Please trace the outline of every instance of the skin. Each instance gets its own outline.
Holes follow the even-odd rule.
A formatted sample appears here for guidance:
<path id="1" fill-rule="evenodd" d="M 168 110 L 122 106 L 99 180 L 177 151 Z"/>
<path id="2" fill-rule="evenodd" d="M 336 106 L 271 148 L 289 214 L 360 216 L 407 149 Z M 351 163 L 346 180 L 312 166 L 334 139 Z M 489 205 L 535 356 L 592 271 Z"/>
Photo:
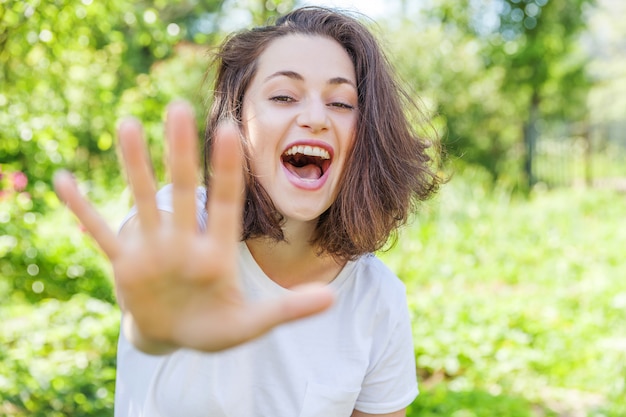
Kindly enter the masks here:
<path id="1" fill-rule="evenodd" d="M 327 283 L 334 279 L 343 266 L 328 256 L 318 256 L 317 251 L 309 243 L 318 218 L 335 200 L 345 163 L 354 142 L 354 134 L 358 112 L 355 70 L 349 56 L 336 41 L 318 36 L 290 35 L 273 41 L 261 55 L 257 72 L 244 98 L 243 116 L 245 131 L 250 141 L 250 154 L 255 156 L 251 162 L 252 170 L 285 220 L 283 228 L 287 241 L 278 243 L 257 239 L 246 241 L 256 261 L 271 279 L 286 288 L 313 282 Z M 326 148 L 332 153 L 332 162 L 326 171 L 326 181 L 300 180 L 284 168 L 281 156 L 290 146 L 304 143 Z M 316 188 L 310 189 L 312 183 Z"/>
<path id="2" fill-rule="evenodd" d="M 324 285 L 333 280 L 344 265 L 327 256 L 319 256 L 309 242 L 317 219 L 334 201 L 346 159 L 353 144 L 357 113 L 356 79 L 351 61 L 339 44 L 326 38 L 294 35 L 275 40 L 261 56 L 258 71 L 244 99 L 244 132 L 250 140 L 253 170 L 285 219 L 286 242 L 270 244 L 263 237 L 245 242 L 259 265 L 272 280 L 291 290 L 284 298 L 251 305 L 245 300 L 237 281 L 237 258 L 243 198 L 243 158 L 237 127 L 226 123 L 218 129 L 213 157 L 213 178 L 207 205 L 208 225 L 206 232 L 197 232 L 195 209 L 197 132 L 191 107 L 182 101 L 169 105 L 165 129 L 169 149 L 174 213 L 159 212 L 155 203 L 156 190 L 140 123 L 132 118 L 120 123 L 118 135 L 124 163 L 138 212 L 119 235 L 110 229 L 102 217 L 80 193 L 71 175 L 66 172 L 57 173 L 54 182 L 57 194 L 74 213 L 112 263 L 118 299 L 123 312 L 123 329 L 130 341 L 139 349 L 151 354 L 165 354 L 182 347 L 205 351 L 217 351 L 238 345 L 261 335 L 278 325 L 324 311 L 333 303 L 333 293 Z M 311 141 L 332 150 L 333 158 L 325 179 L 311 189 L 308 182 L 288 177 L 280 157 L 292 143 Z M 354 410 L 352 417 L 365 417 L 370 415 Z M 384 416 L 405 416 L 405 409 Z"/>
<path id="3" fill-rule="evenodd" d="M 340 179 L 340 174 L 344 169 L 346 159 L 353 144 L 358 110 L 357 103 L 356 75 L 350 58 L 340 45 L 331 39 L 300 35 L 293 35 L 280 38 L 272 42 L 260 57 L 258 69 L 244 98 L 243 116 L 246 133 L 251 142 L 252 170 L 269 195 L 277 209 L 286 219 L 286 228 L 297 222 L 312 224 L 335 201 Z M 302 184 L 290 182 L 281 162 L 281 155 L 291 144 L 311 143 L 332 148 L 333 156 L 328 179 L 321 188 L 313 190 L 301 187 Z"/>
<path id="4" fill-rule="evenodd" d="M 59 196 L 75 214 L 102 249 L 112 264 L 118 298 L 124 314 L 124 331 L 134 345 L 147 353 L 165 353 L 181 347 L 205 351 L 222 350 L 255 338 L 279 324 L 320 312 L 332 304 L 333 296 L 328 289 L 321 287 L 301 289 L 271 303 L 250 304 L 246 302 L 238 285 L 236 261 L 243 196 L 242 157 L 237 129 L 227 125 L 220 128 L 215 152 L 214 181 L 208 204 L 208 231 L 198 234 L 195 216 L 195 194 L 197 166 L 189 161 L 196 161 L 196 132 L 192 110 L 187 103 L 170 104 L 166 125 L 166 135 L 171 152 L 170 166 L 174 197 L 174 213 L 166 216 L 155 207 L 155 182 L 152 177 L 140 124 L 134 120 L 126 120 L 121 124 L 118 134 L 128 176 L 138 210 L 134 226 L 117 236 L 88 202 L 81 196 L 70 174 L 61 171 L 55 178 L 55 187 Z"/>

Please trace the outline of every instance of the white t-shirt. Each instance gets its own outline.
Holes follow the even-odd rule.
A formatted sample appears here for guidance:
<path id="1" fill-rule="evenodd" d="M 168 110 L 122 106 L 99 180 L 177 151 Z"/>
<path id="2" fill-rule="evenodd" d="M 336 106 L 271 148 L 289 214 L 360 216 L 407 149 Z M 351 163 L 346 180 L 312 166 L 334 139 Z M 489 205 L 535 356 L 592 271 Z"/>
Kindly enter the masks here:
<path id="1" fill-rule="evenodd" d="M 115 411 L 116 417 L 242 417 L 349 417 L 354 409 L 371 414 L 382 414 L 397 411 L 409 405 L 418 394 L 410 320 L 404 286 L 400 280 L 373 255 L 366 255 L 353 262 L 349 262 L 329 285 L 336 293 L 336 300 L 330 309 L 318 315 L 280 326 L 254 341 L 218 353 L 206 353 L 185 349 L 163 356 L 149 356 L 135 349 L 122 334 L 119 338 Z M 239 269 L 242 286 L 250 300 L 266 299 L 279 296 L 289 291 L 273 282 L 258 266 L 244 242 L 240 246 Z M 157 195 L 159 209 L 171 211 L 171 187 L 167 186 Z M 199 223 L 202 229 L 206 223 L 204 189 L 198 189 L 197 196 Z"/>

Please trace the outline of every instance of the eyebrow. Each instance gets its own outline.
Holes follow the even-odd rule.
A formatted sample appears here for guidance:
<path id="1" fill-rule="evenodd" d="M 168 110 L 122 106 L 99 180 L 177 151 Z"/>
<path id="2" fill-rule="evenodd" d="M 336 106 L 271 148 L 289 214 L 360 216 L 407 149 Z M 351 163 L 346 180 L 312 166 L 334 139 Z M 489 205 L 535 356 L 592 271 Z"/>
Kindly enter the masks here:
<path id="1" fill-rule="evenodd" d="M 300 74 L 294 71 L 285 70 L 283 71 L 278 71 L 272 74 L 265 78 L 265 82 L 269 81 L 270 79 L 282 76 L 295 80 L 300 81 L 304 81 L 304 77 Z M 348 84 L 356 88 L 355 83 L 348 79 L 343 77 L 333 77 L 327 81 L 327 84 L 334 85 Z"/>

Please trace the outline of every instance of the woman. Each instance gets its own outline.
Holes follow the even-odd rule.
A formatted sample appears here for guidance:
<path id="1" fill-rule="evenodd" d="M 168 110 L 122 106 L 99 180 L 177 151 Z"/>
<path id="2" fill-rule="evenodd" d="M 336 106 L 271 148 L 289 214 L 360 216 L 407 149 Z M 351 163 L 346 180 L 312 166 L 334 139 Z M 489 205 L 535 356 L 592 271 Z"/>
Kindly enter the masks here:
<path id="1" fill-rule="evenodd" d="M 371 253 L 381 248 L 393 232 L 405 222 L 416 202 L 432 195 L 439 183 L 426 152 L 428 142 L 417 135 L 408 120 L 410 101 L 399 87 L 376 40 L 364 25 L 349 15 L 318 7 L 307 7 L 290 12 L 271 25 L 237 33 L 226 39 L 218 52 L 214 102 L 207 123 L 205 188 L 196 188 L 195 135 L 192 112 L 186 103 L 171 104 L 166 123 L 172 183 L 156 194 L 138 121 L 125 120 L 118 133 L 136 204 L 116 237 L 78 192 L 69 175 L 61 173 L 55 180 L 58 193 L 84 224 L 112 262 L 124 323 L 119 345 L 116 408 L 117 416 L 401 416 L 417 394 L 411 327 L 403 284 Z"/>

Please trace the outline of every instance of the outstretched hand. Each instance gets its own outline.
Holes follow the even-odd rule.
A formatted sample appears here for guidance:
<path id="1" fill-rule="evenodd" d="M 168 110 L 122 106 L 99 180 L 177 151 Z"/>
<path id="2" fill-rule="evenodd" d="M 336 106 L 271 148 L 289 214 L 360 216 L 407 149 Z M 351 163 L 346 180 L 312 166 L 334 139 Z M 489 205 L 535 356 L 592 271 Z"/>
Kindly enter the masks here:
<path id="1" fill-rule="evenodd" d="M 137 214 L 118 236 L 108 226 L 104 220 L 80 193 L 71 175 L 66 172 L 57 173 L 54 181 L 57 194 L 76 215 L 112 263 L 118 299 L 124 313 L 124 332 L 139 349 L 149 353 L 164 353 L 182 347 L 206 351 L 217 351 L 240 344 L 261 335 L 279 324 L 314 314 L 327 308 L 332 302 L 332 293 L 325 287 L 315 287 L 292 291 L 286 298 L 249 304 L 242 293 L 238 279 L 237 258 L 243 199 L 243 161 L 238 128 L 233 124 L 225 123 L 218 128 L 212 162 L 213 173 L 207 209 L 208 217 L 207 231 L 199 232 L 196 218 L 197 136 L 193 113 L 188 103 L 177 102 L 170 105 L 166 123 L 166 135 L 169 145 L 171 175 L 173 191 L 173 214 L 157 210 L 155 195 L 156 189 L 139 121 L 127 120 L 120 125 L 118 134 L 124 162 L 137 208 Z"/>

